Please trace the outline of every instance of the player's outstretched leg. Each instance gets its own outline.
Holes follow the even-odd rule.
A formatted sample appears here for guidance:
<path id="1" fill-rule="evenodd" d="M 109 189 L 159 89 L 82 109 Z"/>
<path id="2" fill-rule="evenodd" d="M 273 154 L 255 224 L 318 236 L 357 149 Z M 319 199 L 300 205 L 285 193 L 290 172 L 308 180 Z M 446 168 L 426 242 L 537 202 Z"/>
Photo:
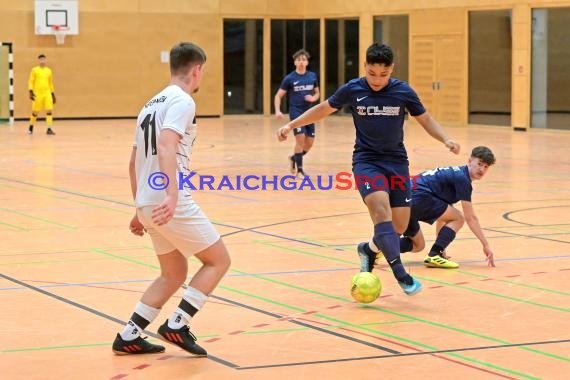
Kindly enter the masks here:
<path id="1" fill-rule="evenodd" d="M 159 327 L 158 334 L 165 340 L 176 345 L 195 356 L 207 356 L 207 351 L 196 343 L 197 339 L 195 335 L 190 330 L 188 325 L 190 321 L 195 315 L 204 305 L 209 297 L 199 290 L 191 286 L 187 286 L 183 294 L 183 296 L 176 310 L 166 322 Z"/>
<path id="2" fill-rule="evenodd" d="M 418 293 L 422 290 L 422 286 L 420 282 L 407 273 L 400 259 L 400 254 L 399 237 L 395 230 L 391 221 L 388 221 L 375 224 L 375 233 L 371 243 L 374 244 L 374 248 L 369 242 L 369 247 L 372 251 L 381 252 L 390 266 L 394 275 L 403 291 L 408 295 L 414 295 Z"/>
<path id="3" fill-rule="evenodd" d="M 377 257 L 377 253 L 373 251 L 370 247 L 368 242 L 361 242 L 357 247 L 357 252 L 361 262 L 360 269 L 361 272 L 372 272 Z"/>
<path id="4" fill-rule="evenodd" d="M 447 258 L 444 252 L 447 247 L 454 239 L 457 233 L 452 229 L 444 225 L 440 230 L 438 234 L 437 238 L 428 255 L 424 260 L 424 264 L 428 267 L 451 269 L 459 268 L 459 264 Z"/>
<path id="5" fill-rule="evenodd" d="M 188 325 L 193 318 L 202 308 L 208 300 L 208 296 L 215 288 L 227 271 L 231 261 L 226 248 L 221 239 L 218 239 L 215 243 L 194 256 L 201 261 L 203 265 L 193 277 L 184 292 L 178 307 L 171 316 L 158 330 L 159 335 L 165 340 L 176 345 L 195 356 L 207 356 L 207 351 L 196 343 L 197 338 L 190 330 Z"/>
<path id="6" fill-rule="evenodd" d="M 291 174 L 294 175 L 296 174 L 296 165 L 295 161 L 293 157 L 293 155 L 291 155 L 287 157 L 288 159 L 288 163 L 289 169 Z"/>

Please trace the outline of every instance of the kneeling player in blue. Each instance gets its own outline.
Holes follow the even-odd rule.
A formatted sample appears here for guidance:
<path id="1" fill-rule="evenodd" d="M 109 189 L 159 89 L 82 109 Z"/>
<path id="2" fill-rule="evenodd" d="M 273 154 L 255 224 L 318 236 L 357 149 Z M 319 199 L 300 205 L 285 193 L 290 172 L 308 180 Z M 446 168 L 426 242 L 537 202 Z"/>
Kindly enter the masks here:
<path id="1" fill-rule="evenodd" d="M 465 222 L 480 241 L 489 267 L 495 267 L 493 253 L 485 236 L 473 208 L 471 200 L 472 192 L 472 181 L 481 179 L 495 162 L 495 157 L 491 150 L 484 146 L 478 146 L 473 149 L 467 165 L 461 166 L 442 167 L 420 173 L 416 178 L 415 185 L 412 183 L 412 201 L 410 221 L 407 229 L 400 240 L 400 249 L 402 253 L 411 251 L 416 252 L 423 250 L 425 246 L 425 240 L 419 225 L 419 221 L 431 224 L 437 221 L 437 238 L 424 262 L 427 267 L 450 268 L 456 268 L 460 266 L 446 256 L 445 251 Z M 461 200 L 463 214 L 452 205 Z"/>
<path id="2" fill-rule="evenodd" d="M 406 228 L 410 215 L 411 187 L 408 180 L 401 180 L 409 178 L 409 164 L 406 150 L 403 141 L 403 129 L 406 108 L 430 135 L 441 142 L 453 153 L 459 153 L 460 146 L 448 136 L 443 129 L 424 108 L 414 90 L 405 82 L 390 77 L 394 69 L 393 52 L 389 46 L 374 43 L 366 50 L 365 77 L 354 79 L 337 89 L 333 95 L 323 102 L 307 111 L 278 130 L 278 139 L 283 142 L 291 130 L 300 126 L 315 122 L 331 114 L 346 105 L 350 106 L 356 131 L 356 138 L 352 160 L 354 176 L 362 198 L 367 207 L 374 226 L 374 233 L 370 242 L 359 243 L 357 250 L 361 261 L 361 271 L 372 271 L 377 254 L 381 251 L 389 264 L 399 285 L 407 295 L 414 295 L 422 289 L 421 283 L 407 273 L 400 259 L 399 236 Z"/>

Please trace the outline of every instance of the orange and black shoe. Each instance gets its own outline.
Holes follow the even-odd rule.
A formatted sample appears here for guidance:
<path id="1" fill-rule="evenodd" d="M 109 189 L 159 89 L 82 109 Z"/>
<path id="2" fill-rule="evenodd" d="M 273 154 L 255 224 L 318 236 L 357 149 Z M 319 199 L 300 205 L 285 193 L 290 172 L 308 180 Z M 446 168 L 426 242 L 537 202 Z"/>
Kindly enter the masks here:
<path id="1" fill-rule="evenodd" d="M 207 351 L 197 344 L 196 343 L 197 338 L 190 331 L 188 326 L 184 326 L 179 329 L 173 329 L 168 326 L 168 319 L 164 324 L 160 326 L 158 330 L 158 334 L 165 340 L 175 345 L 176 345 L 195 356 L 207 356 Z"/>
<path id="2" fill-rule="evenodd" d="M 161 353 L 165 351 L 165 347 L 160 345 L 156 345 L 151 343 L 146 340 L 146 338 L 138 337 L 134 340 L 128 341 L 123 340 L 119 333 L 118 333 L 114 342 L 113 341 L 112 350 L 116 355 L 143 354 Z"/>

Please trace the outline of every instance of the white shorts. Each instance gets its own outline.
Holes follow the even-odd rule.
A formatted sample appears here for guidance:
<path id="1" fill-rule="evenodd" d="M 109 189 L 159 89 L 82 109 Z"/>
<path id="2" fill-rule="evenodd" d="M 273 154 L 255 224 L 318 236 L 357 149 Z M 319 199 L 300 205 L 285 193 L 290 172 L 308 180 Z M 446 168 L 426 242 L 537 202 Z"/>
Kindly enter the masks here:
<path id="1" fill-rule="evenodd" d="M 176 208 L 173 218 L 166 224 L 161 226 L 157 225 L 152 222 L 152 210 L 157 206 L 148 206 L 137 208 L 137 216 L 150 236 L 157 255 L 166 254 L 178 249 L 185 257 L 189 257 L 209 247 L 221 238 L 220 236 L 210 221 L 196 203 L 186 205 L 180 206 Z"/>

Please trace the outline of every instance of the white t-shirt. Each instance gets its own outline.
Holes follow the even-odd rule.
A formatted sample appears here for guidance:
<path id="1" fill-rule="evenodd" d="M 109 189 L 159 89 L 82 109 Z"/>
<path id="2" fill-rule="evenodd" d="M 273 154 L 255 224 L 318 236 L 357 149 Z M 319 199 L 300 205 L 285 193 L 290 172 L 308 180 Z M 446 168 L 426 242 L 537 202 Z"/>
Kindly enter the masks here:
<path id="1" fill-rule="evenodd" d="M 157 152 L 157 146 L 161 132 L 165 129 L 171 129 L 180 135 L 181 139 L 178 145 L 176 154 L 177 158 L 176 178 L 169 178 L 169 186 L 178 186 L 178 176 L 182 173 L 185 177 L 190 173 L 189 162 L 196 134 L 195 111 L 195 103 L 191 96 L 185 92 L 177 85 L 169 85 L 144 105 L 138 117 L 134 144 L 136 151 L 135 167 L 137 182 L 137 192 L 135 200 L 135 207 L 140 207 L 160 204 L 166 196 L 166 191 L 162 189 L 157 189 L 157 185 L 164 183 L 164 179 L 157 178 L 149 184 L 149 177 L 157 175 L 153 173 L 161 172 Z M 183 190 L 179 190 L 178 205 L 189 204 L 193 202 L 189 188 L 185 186 Z"/>

